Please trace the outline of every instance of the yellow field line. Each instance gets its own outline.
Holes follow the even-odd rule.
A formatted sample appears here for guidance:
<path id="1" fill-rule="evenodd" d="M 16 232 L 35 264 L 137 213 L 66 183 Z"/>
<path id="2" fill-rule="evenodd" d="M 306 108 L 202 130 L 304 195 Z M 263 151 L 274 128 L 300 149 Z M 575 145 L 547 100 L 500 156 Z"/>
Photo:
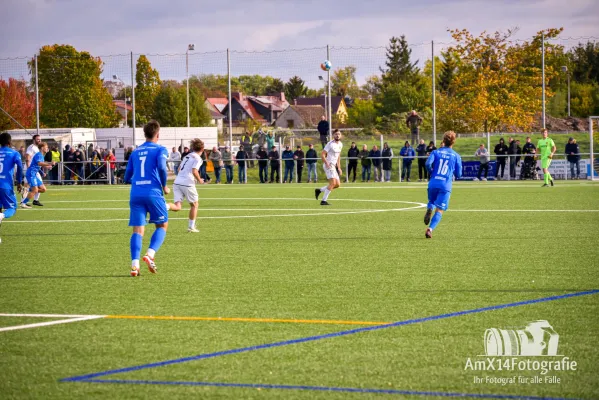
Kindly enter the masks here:
<path id="1" fill-rule="evenodd" d="M 250 322 L 273 323 L 285 323 L 308 324 L 326 324 L 349 325 L 382 325 L 390 322 L 357 321 L 331 320 L 313 320 L 291 319 L 256 318 L 224 317 L 204 317 L 182 316 L 146 316 L 124 315 L 106 315 L 105 318 L 112 319 L 128 319 L 151 320 L 168 320 L 191 321 L 215 321 L 238 322 Z"/>

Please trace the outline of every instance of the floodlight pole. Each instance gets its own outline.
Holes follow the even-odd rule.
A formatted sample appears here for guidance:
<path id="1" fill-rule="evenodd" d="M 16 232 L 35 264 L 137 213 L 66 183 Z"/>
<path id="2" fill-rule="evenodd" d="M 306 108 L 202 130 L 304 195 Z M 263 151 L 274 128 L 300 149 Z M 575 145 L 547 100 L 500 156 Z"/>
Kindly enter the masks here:
<path id="1" fill-rule="evenodd" d="M 132 125 L 133 148 L 137 147 L 136 146 L 136 119 L 135 96 L 134 71 L 133 58 L 133 54 L 131 51 L 130 56 L 131 70 L 132 92 Z"/>
<path id="2" fill-rule="evenodd" d="M 545 46 L 544 31 L 542 34 L 542 125 L 544 130 L 546 127 L 546 112 L 545 105 L 546 99 L 545 86 L 546 88 L 545 79 Z"/>
<path id="3" fill-rule="evenodd" d="M 333 140 L 332 139 L 332 119 L 333 119 L 332 115 L 331 82 L 331 73 L 330 68 L 327 72 L 327 84 L 328 100 L 328 104 L 329 126 L 329 141 Z M 327 47 L 327 59 L 330 63 L 330 48 L 328 44 Z M 326 97 L 325 99 L 325 107 L 326 105 Z"/>
<path id="4" fill-rule="evenodd" d="M 230 52 L 228 48 L 227 50 L 227 68 L 228 90 L 228 106 L 229 128 L 229 132 L 231 151 L 232 151 L 233 142 L 232 139 L 232 106 L 231 83 L 231 75 L 230 56 Z"/>
<path id="5" fill-rule="evenodd" d="M 435 62 L 434 45 L 434 41 L 431 41 L 432 59 L 432 120 L 433 136 L 433 140 L 436 145 L 436 105 L 435 74 Z"/>
<path id="6" fill-rule="evenodd" d="M 36 132 L 39 136 L 40 121 L 39 120 L 39 109 L 40 111 L 39 102 L 39 95 L 38 74 L 38 57 L 36 53 L 35 58 L 35 81 L 36 103 Z"/>
<path id="7" fill-rule="evenodd" d="M 189 45 L 188 48 L 186 52 L 186 86 L 187 102 L 186 106 L 187 120 L 187 126 L 189 129 L 190 125 L 189 102 L 189 70 L 188 65 Z"/>

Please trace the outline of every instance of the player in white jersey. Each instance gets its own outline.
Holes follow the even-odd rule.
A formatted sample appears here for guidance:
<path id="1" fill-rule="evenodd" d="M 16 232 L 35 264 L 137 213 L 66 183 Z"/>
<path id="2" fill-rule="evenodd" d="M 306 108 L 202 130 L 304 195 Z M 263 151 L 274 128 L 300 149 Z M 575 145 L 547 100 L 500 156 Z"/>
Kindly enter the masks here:
<path id="1" fill-rule="evenodd" d="M 187 200 L 190 204 L 188 231 L 195 233 L 199 232 L 195 225 L 198 207 L 198 193 L 195 185 L 196 179 L 199 184 L 205 182 L 201 178 L 198 172 L 203 163 L 201 154 L 204 150 L 204 144 L 202 140 L 198 139 L 192 139 L 190 146 L 192 152 L 183 158 L 180 164 L 178 174 L 173 184 L 174 202 L 167 205 L 167 208 L 172 211 L 180 211 L 183 200 Z"/>
<path id="2" fill-rule="evenodd" d="M 42 142 L 40 136 L 36 134 L 32 137 L 33 143 L 29 145 L 26 151 L 25 168 L 26 169 L 29 167 L 32 159 L 35 154 L 39 153 L 39 146 Z M 28 188 L 29 184 L 25 178 L 25 184 L 22 189 L 21 194 L 23 200 L 28 194 Z M 32 204 L 36 206 L 44 206 L 40 201 L 39 203 L 40 192 L 37 192 L 34 197 L 33 203 Z M 37 177 L 41 183 L 42 178 L 38 172 Z"/>
<path id="3" fill-rule="evenodd" d="M 324 192 L 323 198 L 320 204 L 323 205 L 330 205 L 327 201 L 328 197 L 332 190 L 340 186 L 340 175 L 342 175 L 342 170 L 340 166 L 340 156 L 343 146 L 341 142 L 341 133 L 337 128 L 333 133 L 333 140 L 328 143 L 324 148 L 321 154 L 321 156 L 323 163 L 323 168 L 327 177 L 329 184 L 319 189 L 315 189 L 315 196 L 318 201 L 319 195 Z"/>

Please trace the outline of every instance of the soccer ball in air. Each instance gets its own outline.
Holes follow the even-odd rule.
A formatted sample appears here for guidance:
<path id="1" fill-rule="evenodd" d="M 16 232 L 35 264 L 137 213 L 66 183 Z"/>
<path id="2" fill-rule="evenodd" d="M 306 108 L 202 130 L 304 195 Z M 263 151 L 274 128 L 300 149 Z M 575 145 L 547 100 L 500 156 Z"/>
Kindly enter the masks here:
<path id="1" fill-rule="evenodd" d="M 329 71 L 331 69 L 332 65 L 330 61 L 326 60 L 320 65 L 322 70 L 327 71 Z"/>

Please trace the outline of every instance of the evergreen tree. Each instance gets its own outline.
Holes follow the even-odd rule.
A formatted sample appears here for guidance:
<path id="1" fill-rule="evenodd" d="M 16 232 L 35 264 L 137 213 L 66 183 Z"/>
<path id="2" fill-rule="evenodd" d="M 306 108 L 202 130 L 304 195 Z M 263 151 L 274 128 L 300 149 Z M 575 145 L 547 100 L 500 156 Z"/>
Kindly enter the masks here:
<path id="1" fill-rule="evenodd" d="M 139 56 L 136 66 L 136 80 L 135 95 L 136 117 L 136 123 L 141 126 L 153 118 L 154 104 L 156 97 L 161 89 L 161 82 L 158 71 L 152 68 L 150 62 L 144 54 Z"/>
<path id="2" fill-rule="evenodd" d="M 301 96 L 305 96 L 307 92 L 307 88 L 304 81 L 298 76 L 293 76 L 285 85 L 285 95 L 288 101 L 292 101 L 297 98 Z"/>
<path id="3" fill-rule="evenodd" d="M 391 37 L 389 47 L 388 45 L 386 54 L 387 60 L 385 64 L 387 68 L 386 69 L 380 68 L 383 80 L 383 85 L 392 84 L 397 84 L 403 81 L 410 83 L 415 80 L 417 80 L 419 69 L 417 68 L 418 60 L 412 63 L 410 60 L 412 51 L 409 47 L 404 34 L 399 38 L 395 37 Z"/>
<path id="4" fill-rule="evenodd" d="M 442 53 L 442 55 L 444 60 L 442 64 L 441 74 L 440 74 L 438 82 L 438 90 L 451 95 L 451 88 L 454 77 L 457 67 L 455 56 L 448 52 Z"/>

